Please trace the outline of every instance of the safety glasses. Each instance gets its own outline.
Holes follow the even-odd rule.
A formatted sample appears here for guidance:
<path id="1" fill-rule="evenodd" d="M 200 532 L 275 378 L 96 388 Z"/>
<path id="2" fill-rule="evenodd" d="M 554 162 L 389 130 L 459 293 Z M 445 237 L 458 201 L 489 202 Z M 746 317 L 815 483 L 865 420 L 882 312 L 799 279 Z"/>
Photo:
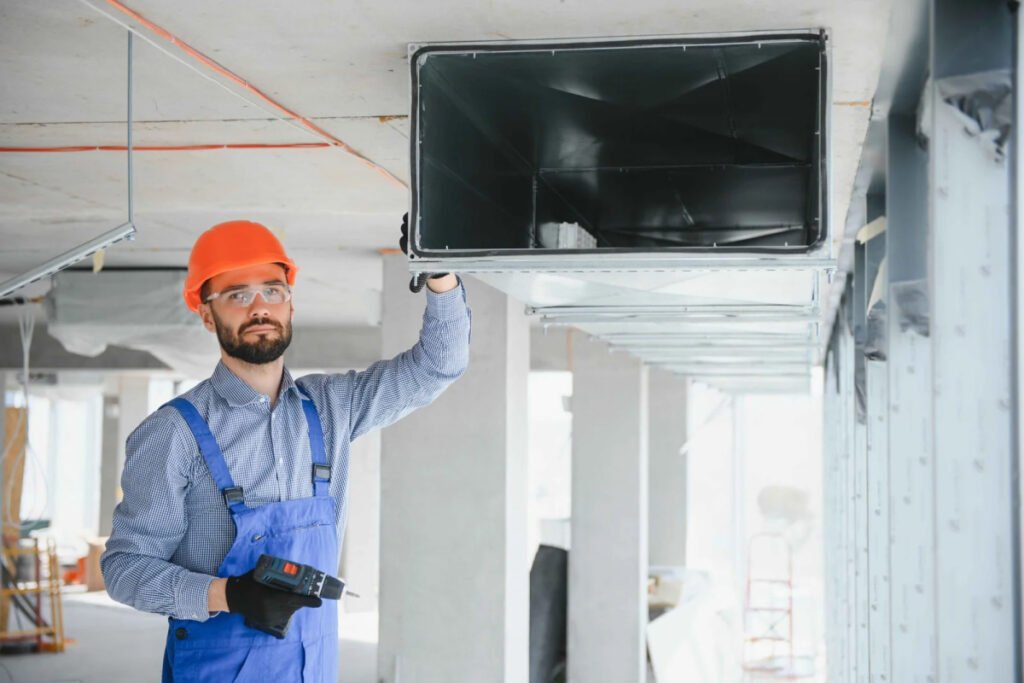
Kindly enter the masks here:
<path id="1" fill-rule="evenodd" d="M 285 303 L 291 300 L 291 289 L 285 284 L 268 284 L 255 287 L 247 287 L 233 288 L 210 294 L 204 302 L 209 303 L 218 298 L 223 299 L 228 306 L 239 308 L 248 308 L 252 303 L 259 294 L 267 305 L 276 305 Z"/>

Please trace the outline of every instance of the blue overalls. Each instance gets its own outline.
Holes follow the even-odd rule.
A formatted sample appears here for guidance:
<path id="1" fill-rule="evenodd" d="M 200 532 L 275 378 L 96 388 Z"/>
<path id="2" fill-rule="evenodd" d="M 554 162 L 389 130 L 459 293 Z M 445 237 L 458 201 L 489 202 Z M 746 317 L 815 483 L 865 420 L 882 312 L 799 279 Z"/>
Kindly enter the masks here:
<path id="1" fill-rule="evenodd" d="M 284 640 L 246 626 L 240 614 L 223 612 L 203 622 L 170 618 L 163 668 L 163 682 L 188 683 L 273 682 L 336 683 L 338 679 L 338 606 L 336 600 L 324 600 L 320 608 L 300 608 L 293 616 Z M 235 540 L 217 572 L 217 577 L 239 576 L 254 568 L 260 555 L 266 553 L 311 566 L 334 576 L 339 558 L 336 524 L 336 504 L 329 492 L 330 473 L 319 416 L 308 393 L 299 386 L 311 445 L 313 497 L 283 501 L 250 508 L 244 504 L 243 490 L 234 483 L 220 449 L 203 418 L 191 403 L 180 397 L 167 403 L 181 413 L 193 434 L 209 470 L 224 496 L 236 528 Z"/>

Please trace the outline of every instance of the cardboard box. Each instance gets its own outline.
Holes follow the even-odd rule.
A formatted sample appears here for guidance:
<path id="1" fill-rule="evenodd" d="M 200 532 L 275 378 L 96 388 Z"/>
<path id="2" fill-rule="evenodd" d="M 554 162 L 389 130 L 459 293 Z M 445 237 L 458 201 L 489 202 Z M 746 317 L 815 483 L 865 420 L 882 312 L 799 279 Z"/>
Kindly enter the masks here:
<path id="1" fill-rule="evenodd" d="M 100 566 L 100 558 L 105 549 L 108 537 L 95 537 L 87 539 L 88 547 L 88 552 L 86 557 L 85 570 L 85 580 L 87 591 L 97 591 L 106 589 Z"/>

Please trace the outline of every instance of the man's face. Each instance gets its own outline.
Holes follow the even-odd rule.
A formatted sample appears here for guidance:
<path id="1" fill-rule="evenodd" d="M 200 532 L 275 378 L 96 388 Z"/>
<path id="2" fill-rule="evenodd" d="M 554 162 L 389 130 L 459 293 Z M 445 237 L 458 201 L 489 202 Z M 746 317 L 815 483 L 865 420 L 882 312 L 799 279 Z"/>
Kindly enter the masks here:
<path id="1" fill-rule="evenodd" d="M 292 301 L 276 304 L 268 304 L 261 295 L 256 295 L 247 307 L 234 304 L 228 295 L 232 292 L 250 287 L 257 288 L 267 285 L 287 285 L 286 272 L 282 266 L 275 264 L 266 264 L 227 272 L 210 279 L 203 289 L 204 297 L 217 293 L 222 293 L 217 298 L 200 306 L 199 312 L 207 329 L 216 332 L 221 347 L 230 356 L 251 364 L 263 364 L 275 361 L 283 354 L 291 342 L 293 309 Z"/>

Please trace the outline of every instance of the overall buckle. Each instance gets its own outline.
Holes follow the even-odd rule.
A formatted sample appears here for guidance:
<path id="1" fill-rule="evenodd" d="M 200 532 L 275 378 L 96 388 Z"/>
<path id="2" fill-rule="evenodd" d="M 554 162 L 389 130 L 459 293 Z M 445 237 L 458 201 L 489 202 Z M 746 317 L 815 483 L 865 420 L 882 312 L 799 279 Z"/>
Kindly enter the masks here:
<path id="1" fill-rule="evenodd" d="M 313 464 L 313 475 L 314 481 L 324 480 L 329 482 L 331 478 L 331 468 L 329 465 L 319 464 Z"/>
<path id="2" fill-rule="evenodd" d="M 240 503 L 244 502 L 243 491 L 242 487 L 236 487 L 238 486 L 224 489 L 223 494 L 226 504 L 230 506 L 235 503 Z"/>

